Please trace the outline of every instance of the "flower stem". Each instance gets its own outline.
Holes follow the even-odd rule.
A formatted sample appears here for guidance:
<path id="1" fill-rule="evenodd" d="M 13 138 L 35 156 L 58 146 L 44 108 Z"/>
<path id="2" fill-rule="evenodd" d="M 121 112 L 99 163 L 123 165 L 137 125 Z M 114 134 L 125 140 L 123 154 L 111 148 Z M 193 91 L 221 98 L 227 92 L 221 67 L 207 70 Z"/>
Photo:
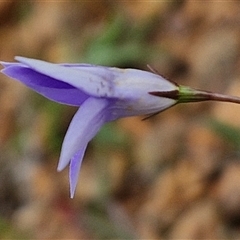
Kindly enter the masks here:
<path id="1" fill-rule="evenodd" d="M 179 86 L 178 99 L 178 103 L 196 102 L 207 101 L 215 101 L 230 102 L 240 104 L 240 97 L 232 96 L 216 93 L 211 92 L 207 91 L 199 90 L 188 87 L 183 86 Z"/>

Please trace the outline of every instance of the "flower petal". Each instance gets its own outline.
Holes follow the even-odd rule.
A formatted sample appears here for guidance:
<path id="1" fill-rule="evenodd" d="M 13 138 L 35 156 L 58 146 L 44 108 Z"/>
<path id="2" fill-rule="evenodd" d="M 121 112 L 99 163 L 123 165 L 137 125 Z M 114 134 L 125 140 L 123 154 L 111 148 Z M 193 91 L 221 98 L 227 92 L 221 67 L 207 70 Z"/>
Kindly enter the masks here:
<path id="1" fill-rule="evenodd" d="M 115 92 L 115 103 L 111 105 L 111 109 L 112 119 L 116 119 L 120 117 L 132 116 L 150 114 L 154 113 L 159 112 L 172 106 L 178 101 L 167 97 L 163 97 L 155 96 L 148 93 L 156 91 L 167 92 L 177 90 L 178 88 L 175 84 L 165 79 L 158 75 L 149 72 L 133 69 L 117 69 L 123 73 L 119 74 L 114 81 L 116 87 Z"/>
<path id="2" fill-rule="evenodd" d="M 75 191 L 77 184 L 80 171 L 80 169 L 84 155 L 86 149 L 86 145 L 85 147 L 78 151 L 72 158 L 70 162 L 69 173 L 70 191 L 70 197 L 73 198 L 74 196 Z"/>
<path id="3" fill-rule="evenodd" d="M 146 93 L 156 91 L 171 91 L 176 89 L 176 85 L 156 74 L 135 69 L 123 69 L 85 64 L 55 64 L 33 59 L 21 57 L 16 57 L 17 60 L 39 73 L 55 79 L 60 82 L 68 84 L 82 91 L 86 94 L 95 97 L 115 98 L 113 99 L 123 100 L 123 106 L 127 102 L 131 102 L 130 110 L 132 105 L 135 105 L 134 110 L 123 115 L 128 116 L 140 114 L 146 114 L 166 108 L 165 105 L 161 100 L 164 98 L 159 98 L 156 102 L 156 96 L 147 96 L 150 99 L 144 103 L 146 96 Z M 167 100 L 167 105 L 171 105 L 177 101 L 170 103 Z M 147 111 L 147 113 L 145 112 L 148 107 L 151 107 Z M 141 108 L 139 112 L 135 110 Z M 158 106 L 160 102 L 162 106 Z"/>
<path id="4" fill-rule="evenodd" d="M 2 70 L 3 73 L 13 78 L 18 80 L 35 91 L 48 98 L 54 101 L 65 104 L 77 106 L 80 106 L 89 96 L 82 91 L 68 84 L 42 74 L 35 71 L 23 65 L 18 63 L 11 64 L 3 64 L 6 68 Z"/>
<path id="5" fill-rule="evenodd" d="M 114 83 L 117 87 L 117 93 L 116 97 L 121 98 L 132 98 L 136 95 L 139 96 L 145 93 L 155 91 L 171 91 L 175 89 L 176 89 L 176 84 L 165 79 L 159 75 L 150 72 L 134 69 L 119 69 L 117 70 L 122 72 L 115 78 Z"/>
<path id="6" fill-rule="evenodd" d="M 95 67 L 84 64 L 83 67 L 67 67 L 63 65 L 50 63 L 44 61 L 33 59 L 21 57 L 16 57 L 15 59 L 31 68 L 36 71 L 43 74 L 55 79 L 71 85 L 83 91 L 87 94 L 97 97 L 107 97 L 113 95 L 113 86 L 112 81 L 108 81 L 111 79 L 114 79 L 114 71 L 112 71 L 108 68 L 95 66 Z"/>
<path id="7" fill-rule="evenodd" d="M 82 149 L 85 149 L 88 143 L 96 134 L 102 125 L 106 122 L 107 118 L 107 111 L 106 109 L 108 105 L 108 101 L 106 99 L 88 98 L 81 106 L 73 118 L 68 129 L 63 142 L 61 154 L 58 166 L 58 171 L 60 171 L 66 167 L 70 160 L 76 153 Z"/>

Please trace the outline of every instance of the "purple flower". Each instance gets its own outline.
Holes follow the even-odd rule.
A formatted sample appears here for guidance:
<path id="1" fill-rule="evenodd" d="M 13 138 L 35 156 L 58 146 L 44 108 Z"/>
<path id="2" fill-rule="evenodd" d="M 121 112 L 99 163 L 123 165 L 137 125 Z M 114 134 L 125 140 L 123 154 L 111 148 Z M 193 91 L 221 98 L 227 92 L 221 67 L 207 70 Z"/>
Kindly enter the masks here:
<path id="1" fill-rule="evenodd" d="M 71 105 L 80 107 L 73 118 L 63 142 L 58 168 L 58 172 L 62 170 L 70 163 L 70 189 L 71 197 L 73 197 L 76 186 L 83 157 L 88 143 L 96 134 L 104 123 L 123 117 L 146 114 L 150 114 L 161 111 L 175 104 L 176 100 L 172 99 L 157 97 L 148 93 L 152 91 L 164 91 L 169 92 L 177 89 L 176 85 L 155 74 L 148 72 L 132 69 L 123 69 L 91 65 L 87 64 L 55 64 L 33 59 L 21 57 L 15 57 L 19 63 L 10 63 L 4 62 L 0 63 L 5 67 L 1 72 L 10 77 L 18 80 L 35 91 L 52 100 L 64 104 Z"/>
<path id="2" fill-rule="evenodd" d="M 0 62 L 5 67 L 1 72 L 12 78 L 16 79 L 37 92 L 50 99 L 59 103 L 76 106 L 80 106 L 71 122 L 63 142 L 60 158 L 57 170 L 62 171 L 70 162 L 70 171 L 69 175 L 70 187 L 70 194 L 73 198 L 76 187 L 82 161 L 88 143 L 96 134 L 103 124 L 123 117 L 139 115 L 153 115 L 166 109 L 180 102 L 188 102 L 210 100 L 230 101 L 239 103 L 239 99 L 237 98 L 192 89 L 187 87 L 181 86 L 169 81 L 154 73 L 133 69 L 123 69 L 85 64 L 55 64 L 33 59 L 21 57 L 16 57 L 17 62 L 10 63 L 6 62 Z"/>

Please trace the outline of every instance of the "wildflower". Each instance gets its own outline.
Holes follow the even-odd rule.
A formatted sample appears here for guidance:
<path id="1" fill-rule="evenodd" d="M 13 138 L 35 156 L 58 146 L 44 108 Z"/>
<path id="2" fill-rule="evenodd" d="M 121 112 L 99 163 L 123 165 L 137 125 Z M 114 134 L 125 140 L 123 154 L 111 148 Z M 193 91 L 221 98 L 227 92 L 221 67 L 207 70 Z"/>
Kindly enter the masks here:
<path id="1" fill-rule="evenodd" d="M 232 97 L 193 89 L 188 87 L 178 85 L 163 78 L 157 74 L 140 70 L 132 69 L 123 69 L 85 64 L 55 64 L 33 59 L 21 57 L 16 57 L 17 62 L 1 62 L 4 68 L 1 72 L 10 77 L 18 80 L 35 91 L 50 99 L 59 103 L 75 106 L 80 106 L 72 120 L 65 136 L 63 143 L 58 167 L 58 171 L 63 170 L 69 163 L 70 196 L 73 198 L 77 183 L 82 160 L 88 143 L 96 134 L 103 124 L 124 117 L 140 115 L 154 115 L 178 103 L 192 102 L 210 100 L 224 101 L 240 103 L 240 99 L 236 97 Z"/>

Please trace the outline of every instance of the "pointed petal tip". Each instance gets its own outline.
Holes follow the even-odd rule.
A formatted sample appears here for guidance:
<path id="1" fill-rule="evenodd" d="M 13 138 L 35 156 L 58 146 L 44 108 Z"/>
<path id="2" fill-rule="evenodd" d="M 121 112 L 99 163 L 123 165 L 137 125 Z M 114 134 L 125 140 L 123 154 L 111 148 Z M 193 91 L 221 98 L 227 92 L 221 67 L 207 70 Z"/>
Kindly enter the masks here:
<path id="1" fill-rule="evenodd" d="M 70 184 L 70 198 L 73 199 L 74 198 L 76 189 L 77 183 L 75 184 L 71 184 L 71 181 Z"/>
<path id="2" fill-rule="evenodd" d="M 57 172 L 61 172 L 63 169 L 59 167 L 57 167 Z"/>
<path id="3" fill-rule="evenodd" d="M 8 63 L 4 61 L 0 61 L 0 64 L 4 66 L 4 65 Z"/>
<path id="4" fill-rule="evenodd" d="M 34 59 L 20 56 L 15 56 L 14 59 L 19 62 L 27 65 L 28 63 L 35 62 L 40 62 L 41 60 Z"/>
<path id="5" fill-rule="evenodd" d="M 19 56 L 15 56 L 14 59 L 18 61 L 21 61 L 23 59 L 28 59 L 25 57 Z"/>
<path id="6" fill-rule="evenodd" d="M 70 197 L 73 198 L 74 196 L 78 181 L 79 174 L 83 158 L 86 147 L 77 152 L 71 160 L 70 163 L 69 170 L 69 174 L 70 192 Z"/>
<path id="7" fill-rule="evenodd" d="M 8 62 L 2 61 L 0 61 L 0 65 L 2 65 L 4 67 L 2 70 L 1 68 L 1 73 L 2 71 L 3 70 L 5 70 L 3 69 L 9 66 L 10 65 L 12 65 Z"/>
<path id="8" fill-rule="evenodd" d="M 68 157 L 65 156 L 65 151 L 62 150 L 60 156 L 57 168 L 57 171 L 60 172 L 67 167 L 68 164 L 70 163 L 71 155 Z"/>
<path id="9" fill-rule="evenodd" d="M 70 191 L 70 198 L 73 199 L 74 197 L 75 191 L 71 192 L 73 191 Z"/>
<path id="10" fill-rule="evenodd" d="M 29 67 L 34 69 L 35 68 L 43 70 L 46 66 L 46 65 L 49 66 L 50 64 L 55 65 L 52 63 L 48 62 L 38 59 L 31 58 L 19 56 L 15 56 L 14 59 L 20 63 L 24 64 L 25 65 L 29 66 Z"/>
<path id="11" fill-rule="evenodd" d="M 66 168 L 70 161 L 70 159 L 66 161 L 66 158 L 63 158 L 63 154 L 61 151 L 61 153 L 57 167 L 57 171 L 60 172 Z"/>
<path id="12" fill-rule="evenodd" d="M 32 62 L 36 62 L 34 61 L 38 62 L 42 62 L 42 60 L 38 60 L 38 59 L 31 58 L 20 56 L 15 56 L 14 59 L 15 60 L 20 63 L 25 64 L 31 63 Z"/>
<path id="13" fill-rule="evenodd" d="M 57 171 L 60 172 L 66 167 L 68 163 L 67 164 L 63 164 L 60 160 L 57 167 Z"/>

